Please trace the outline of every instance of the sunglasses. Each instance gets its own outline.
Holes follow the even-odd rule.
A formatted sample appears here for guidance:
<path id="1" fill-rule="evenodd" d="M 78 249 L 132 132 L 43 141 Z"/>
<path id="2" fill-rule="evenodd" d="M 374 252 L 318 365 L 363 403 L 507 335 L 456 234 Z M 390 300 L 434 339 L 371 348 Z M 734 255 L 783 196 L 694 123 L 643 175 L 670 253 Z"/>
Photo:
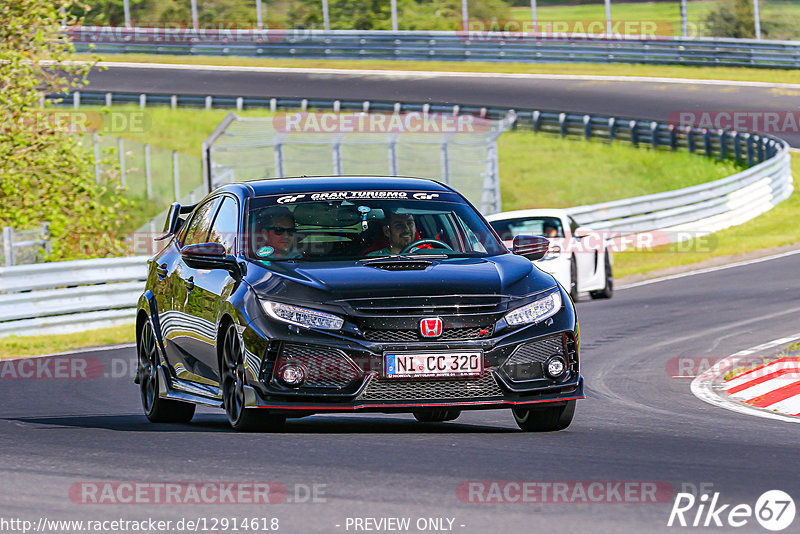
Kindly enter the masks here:
<path id="1" fill-rule="evenodd" d="M 275 226 L 265 228 L 269 231 L 273 232 L 277 235 L 285 235 L 283 234 L 293 235 L 296 233 L 296 229 L 292 228 L 281 227 Z"/>

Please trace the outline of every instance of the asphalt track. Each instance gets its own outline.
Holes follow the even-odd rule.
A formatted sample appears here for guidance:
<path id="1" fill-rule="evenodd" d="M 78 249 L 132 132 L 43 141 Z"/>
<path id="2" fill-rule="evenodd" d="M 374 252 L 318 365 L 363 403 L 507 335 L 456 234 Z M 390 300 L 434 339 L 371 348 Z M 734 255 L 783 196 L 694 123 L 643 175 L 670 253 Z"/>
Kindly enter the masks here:
<path id="1" fill-rule="evenodd" d="M 346 517 L 455 517 L 454 531 L 466 533 L 542 532 L 565 528 L 574 532 L 664 532 L 673 499 L 658 503 L 484 504 L 462 502 L 455 491 L 462 481 L 663 481 L 676 492 L 688 484 L 721 492 L 720 502 L 754 504 L 761 492 L 779 488 L 798 498 L 800 487 L 796 466 L 799 451 L 796 425 L 738 414 L 703 403 L 689 393 L 689 379 L 674 379 L 675 357 L 719 358 L 797 331 L 800 297 L 795 275 L 800 267 L 800 253 L 775 260 L 624 289 L 610 301 L 582 301 L 578 305 L 583 343 L 583 370 L 588 387 L 588 399 L 580 401 L 574 423 L 565 431 L 548 434 L 519 433 L 508 410 L 468 412 L 455 422 L 423 425 L 403 415 L 319 416 L 291 421 L 281 434 L 240 434 L 229 431 L 223 413 L 204 410 L 188 425 L 150 425 L 141 414 L 137 390 L 123 367 L 135 357 L 133 348 L 83 354 L 101 360 L 105 376 L 94 379 L 3 379 L 0 388 L 0 508 L 4 516 L 86 519 L 179 519 L 185 517 L 279 517 L 282 532 L 345 532 Z M 70 486 L 85 481 L 128 482 L 221 481 L 277 481 L 293 491 L 294 485 L 325 484 L 325 502 L 263 506 L 219 505 L 84 504 L 70 500 Z M 763 532 L 753 520 L 739 532 Z"/>
<path id="2" fill-rule="evenodd" d="M 0 519 L 147 519 L 278 517 L 283 533 L 354 532 L 344 528 L 349 517 L 423 517 L 453 517 L 453 531 L 467 533 L 571 531 L 578 532 L 666 532 L 672 497 L 655 504 L 614 503 L 484 504 L 460 501 L 456 490 L 463 481 L 616 481 L 667 482 L 674 492 L 693 486 L 720 492 L 721 503 L 754 503 L 762 491 L 780 489 L 799 499 L 797 425 L 734 413 L 701 402 L 690 393 L 688 379 L 674 378 L 677 358 L 715 359 L 798 331 L 800 292 L 796 280 L 800 255 L 620 290 L 612 301 L 586 301 L 578 303 L 588 399 L 580 401 L 574 422 L 568 430 L 550 434 L 519 433 L 508 410 L 467 412 L 455 422 L 423 425 L 404 415 L 320 416 L 291 421 L 279 434 L 239 434 L 229 431 L 223 414 L 202 409 L 189 425 L 152 425 L 141 414 L 137 390 L 130 378 L 134 349 L 115 349 L 76 355 L 100 367 L 98 377 L 62 379 L 0 379 Z M 799 90 L 780 88 L 610 81 L 470 78 L 454 76 L 387 77 L 370 75 L 218 72 L 113 68 L 91 74 L 92 90 L 166 92 L 242 96 L 289 96 L 409 100 L 586 111 L 661 119 L 677 109 L 793 110 Z M 71 486 L 84 482 L 279 482 L 289 489 L 324 484 L 319 502 L 246 505 L 85 504 L 69 496 Z M 753 519 L 739 532 L 764 532 Z M 800 137 L 783 135 L 796 145 Z"/>
<path id="3" fill-rule="evenodd" d="M 695 111 L 797 112 L 800 88 L 776 84 L 748 85 L 736 82 L 706 83 L 603 79 L 587 79 L 583 77 L 502 76 L 492 75 L 417 73 L 346 73 L 342 71 L 323 72 L 319 69 L 310 73 L 290 69 L 256 70 L 205 70 L 196 66 L 191 69 L 126 67 L 112 66 L 105 70 L 91 72 L 89 90 L 228 96 L 326 98 L 403 101 L 498 106 L 606 114 L 635 118 L 663 120 L 678 112 Z M 769 132 L 785 139 L 793 146 L 800 146 L 800 132 L 789 124 L 785 129 L 782 121 L 778 131 Z"/>

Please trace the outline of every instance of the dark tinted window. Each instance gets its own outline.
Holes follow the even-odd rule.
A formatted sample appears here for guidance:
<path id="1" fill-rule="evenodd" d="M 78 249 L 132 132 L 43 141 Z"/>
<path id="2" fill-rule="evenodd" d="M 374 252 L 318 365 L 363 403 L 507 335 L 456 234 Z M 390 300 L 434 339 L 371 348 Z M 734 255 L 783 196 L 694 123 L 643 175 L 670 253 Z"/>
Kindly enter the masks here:
<path id="1" fill-rule="evenodd" d="M 503 240 L 509 241 L 518 235 L 533 235 L 549 237 L 564 237 L 564 231 L 560 218 L 545 216 L 534 217 L 506 220 L 494 221 L 490 223 Z"/>
<path id="2" fill-rule="evenodd" d="M 211 227 L 212 220 L 220 199 L 216 198 L 206 202 L 196 208 L 192 215 L 183 243 L 183 245 L 187 245 L 203 243 L 207 242 L 209 231 Z"/>
<path id="3" fill-rule="evenodd" d="M 238 229 L 238 222 L 239 212 L 236 200 L 230 197 L 223 197 L 223 199 L 214 221 L 211 231 L 208 238 L 208 242 L 220 243 L 225 246 L 227 255 L 235 252 L 235 248 Z"/>

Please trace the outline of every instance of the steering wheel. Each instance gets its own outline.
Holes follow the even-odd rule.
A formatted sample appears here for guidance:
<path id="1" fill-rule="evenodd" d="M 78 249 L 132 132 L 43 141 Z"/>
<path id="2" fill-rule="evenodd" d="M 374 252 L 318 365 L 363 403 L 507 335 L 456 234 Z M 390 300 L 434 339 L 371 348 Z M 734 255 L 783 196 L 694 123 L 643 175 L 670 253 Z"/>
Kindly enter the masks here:
<path id="1" fill-rule="evenodd" d="M 426 248 L 442 249 L 452 251 L 454 250 L 446 243 L 437 239 L 428 238 L 426 239 L 421 239 L 413 242 L 406 246 L 401 250 L 401 254 L 406 253 L 416 253 L 423 245 L 429 245 Z"/>

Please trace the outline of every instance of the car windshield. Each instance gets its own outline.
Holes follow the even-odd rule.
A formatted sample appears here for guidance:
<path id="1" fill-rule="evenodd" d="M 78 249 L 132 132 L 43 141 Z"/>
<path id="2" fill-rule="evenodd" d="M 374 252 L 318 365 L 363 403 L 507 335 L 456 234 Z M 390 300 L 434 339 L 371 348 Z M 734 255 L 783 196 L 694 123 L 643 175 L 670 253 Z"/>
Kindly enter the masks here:
<path id="1" fill-rule="evenodd" d="M 538 216 L 532 217 L 493 221 L 490 223 L 504 241 L 511 240 L 518 235 L 533 235 L 554 238 L 564 237 L 564 229 L 560 218 L 549 216 Z"/>
<path id="2" fill-rule="evenodd" d="M 257 197 L 250 200 L 248 208 L 248 256 L 259 261 L 285 260 L 292 261 L 376 260 L 382 258 L 411 257 L 477 257 L 502 254 L 508 251 L 473 209 L 456 194 L 404 191 L 346 191 Z"/>

